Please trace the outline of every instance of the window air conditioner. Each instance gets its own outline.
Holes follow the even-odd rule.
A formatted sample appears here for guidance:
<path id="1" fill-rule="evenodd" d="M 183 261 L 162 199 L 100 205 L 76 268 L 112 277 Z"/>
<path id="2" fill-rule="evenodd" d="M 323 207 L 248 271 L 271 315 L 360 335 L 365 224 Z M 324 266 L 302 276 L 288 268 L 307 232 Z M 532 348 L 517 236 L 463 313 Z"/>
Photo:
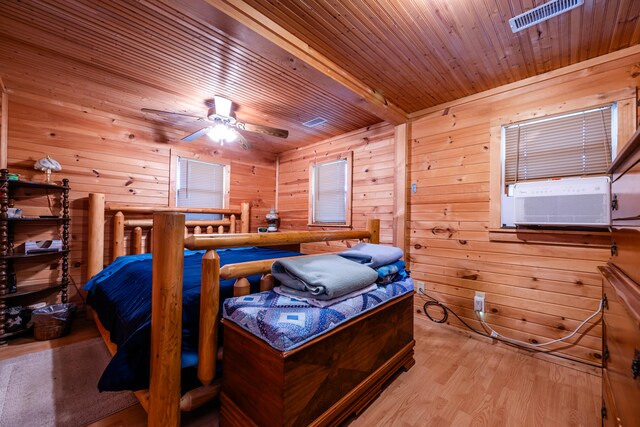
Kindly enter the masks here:
<path id="1" fill-rule="evenodd" d="M 515 184 L 513 190 L 515 209 L 515 225 L 578 226 L 597 227 L 610 227 L 610 178 L 605 176 L 600 177 L 570 178 L 544 181 L 524 182 Z"/>

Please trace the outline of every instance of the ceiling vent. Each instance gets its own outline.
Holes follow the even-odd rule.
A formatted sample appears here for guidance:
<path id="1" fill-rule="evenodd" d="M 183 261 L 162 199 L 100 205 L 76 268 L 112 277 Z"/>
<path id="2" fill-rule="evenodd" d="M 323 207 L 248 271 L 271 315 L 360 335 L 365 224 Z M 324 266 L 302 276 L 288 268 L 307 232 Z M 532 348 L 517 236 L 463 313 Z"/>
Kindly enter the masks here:
<path id="1" fill-rule="evenodd" d="M 509 22 L 513 33 L 517 32 L 537 24 L 558 15 L 580 6 L 584 4 L 584 0 L 553 0 L 510 19 Z"/>
<path id="2" fill-rule="evenodd" d="M 313 119 L 303 123 L 304 126 L 309 127 L 314 127 L 318 126 L 327 122 L 327 119 L 320 117 Z"/>

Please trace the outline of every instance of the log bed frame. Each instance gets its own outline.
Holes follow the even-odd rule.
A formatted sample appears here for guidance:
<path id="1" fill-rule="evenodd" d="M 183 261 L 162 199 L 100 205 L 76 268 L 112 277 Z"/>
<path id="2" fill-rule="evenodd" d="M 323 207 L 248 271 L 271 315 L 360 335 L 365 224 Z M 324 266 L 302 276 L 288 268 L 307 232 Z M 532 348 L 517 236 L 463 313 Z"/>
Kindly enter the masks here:
<path id="1" fill-rule="evenodd" d="M 231 264 L 221 267 L 216 249 L 231 247 L 297 245 L 301 243 L 357 239 L 379 244 L 379 219 L 368 220 L 366 231 L 307 231 L 272 233 L 249 233 L 249 204 L 243 203 L 240 210 L 226 209 L 162 208 L 110 205 L 105 208 L 104 194 L 89 194 L 88 278 L 103 269 L 105 211 L 114 212 L 113 259 L 125 254 L 124 227 L 133 227 L 132 249 L 134 253 L 142 253 L 142 228 L 150 226 L 154 236 L 163 236 L 161 244 L 151 242 L 152 262 L 151 375 L 149 390 L 134 392 L 148 414 L 148 426 L 179 426 L 181 410 L 190 410 L 221 394 L 221 423 L 225 425 L 320 425 L 337 424 L 351 414 L 360 412 L 380 391 L 385 382 L 399 369 L 409 369 L 413 364 L 413 319 L 411 293 L 384 303 L 364 315 L 355 318 L 300 347 L 287 352 L 280 352 L 230 322 L 225 322 L 224 378 L 215 378 L 215 367 L 220 353 L 216 347 L 219 315 L 219 285 L 221 280 L 235 279 L 234 296 L 249 294 L 248 276 L 261 273 L 260 291 L 271 289 L 274 283 L 269 271 L 275 259 Z M 199 337 L 197 374 L 202 386 L 180 397 L 183 263 L 184 249 L 203 250 Z M 222 213 L 226 218 L 216 221 L 185 221 L 184 213 Z M 115 354 L 116 347 L 109 339 L 109 334 L 94 315 L 99 329 L 110 351 Z M 153 220 L 124 220 L 124 213 L 153 214 Z M 326 379 L 309 386 L 322 373 L 309 366 L 321 360 Z M 202 226 L 209 233 L 217 226 L 219 234 L 202 234 Z M 299 405 L 314 396 L 322 395 L 313 403 Z M 297 390 L 309 396 L 291 396 L 290 390 Z M 188 236 L 187 225 L 196 227 L 192 235 Z M 346 368 L 348 376 L 340 375 L 339 368 Z M 236 227 L 238 214 L 241 227 Z M 233 234 L 221 234 L 228 229 Z M 380 325 L 393 326 L 381 329 Z"/>

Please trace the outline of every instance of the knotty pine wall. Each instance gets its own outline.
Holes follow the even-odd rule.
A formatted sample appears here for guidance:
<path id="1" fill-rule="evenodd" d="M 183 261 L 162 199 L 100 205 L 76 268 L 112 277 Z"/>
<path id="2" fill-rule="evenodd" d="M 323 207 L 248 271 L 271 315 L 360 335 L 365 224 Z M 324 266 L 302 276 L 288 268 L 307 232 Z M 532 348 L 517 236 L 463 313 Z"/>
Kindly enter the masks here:
<path id="1" fill-rule="evenodd" d="M 352 190 L 352 227 L 358 229 L 365 228 L 367 218 L 379 218 L 381 221 L 380 242 L 387 244 L 395 243 L 394 220 L 394 213 L 398 211 L 396 196 L 395 141 L 394 126 L 386 124 L 380 124 L 305 147 L 299 148 L 281 153 L 279 160 L 278 187 L 278 210 L 281 221 L 280 228 L 298 230 L 304 229 L 321 230 L 321 227 L 308 227 L 309 185 L 309 168 L 312 163 L 330 160 L 335 156 L 349 151 L 353 151 Z M 344 248 L 344 242 L 327 242 L 303 245 L 303 252 L 308 253 L 329 252 Z"/>
<path id="2" fill-rule="evenodd" d="M 52 175 L 57 183 L 64 177 L 70 179 L 71 219 L 71 240 L 70 271 L 77 288 L 86 282 L 87 197 L 90 192 L 105 193 L 107 202 L 159 206 L 168 206 L 170 175 L 170 156 L 172 149 L 176 154 L 212 162 L 231 163 L 230 206 L 238 206 L 243 201 L 252 202 L 251 229 L 267 224 L 263 216 L 275 203 L 275 157 L 267 157 L 259 152 L 230 152 L 216 145 L 168 143 L 162 141 L 177 141 L 182 135 L 165 128 L 155 128 L 149 123 L 132 121 L 116 116 L 27 93 L 14 92 L 9 95 L 9 125 L 8 164 L 10 172 L 20 173 L 24 179 L 43 180 L 44 174 L 33 169 L 34 161 L 48 154 L 61 163 L 63 171 Z M 56 275 L 60 264 L 54 259 L 22 267 L 18 273 L 19 286 L 27 286 Z M 16 207 L 23 207 L 26 215 L 42 215 L 51 213 L 49 203 L 56 214 L 60 210 L 57 196 L 38 196 L 16 203 Z M 18 241 L 57 237 L 48 232 L 46 228 L 21 226 L 24 232 L 16 235 Z M 105 263 L 110 263 L 112 216 L 106 215 Z M 77 302 L 73 287 L 69 292 Z"/>
<path id="3" fill-rule="evenodd" d="M 609 256 L 608 233 L 582 234 L 554 233 L 522 235 L 493 231 L 493 227 L 499 227 L 499 204 L 490 201 L 499 199 L 500 183 L 500 124 L 618 101 L 619 146 L 623 145 L 636 128 L 636 89 L 640 80 L 640 54 L 622 53 L 561 70 L 424 111 L 416 116 L 410 127 L 409 181 L 417 184 L 417 194 L 408 193 L 408 216 L 409 256 L 413 280 L 426 282 L 427 292 L 450 306 L 474 327 L 481 328 L 473 311 L 474 291 L 486 292 L 486 321 L 504 335 L 533 343 L 555 339 L 565 335 L 597 309 L 602 292 L 601 279 L 596 266 L 605 264 Z M 601 364 L 602 330 L 600 320 L 592 322 L 585 337 L 571 340 L 575 345 L 554 347 L 567 356 L 597 364 Z M 422 318 L 423 297 L 415 296 L 416 315 Z M 461 327 L 460 322 L 450 316 L 448 322 Z"/>

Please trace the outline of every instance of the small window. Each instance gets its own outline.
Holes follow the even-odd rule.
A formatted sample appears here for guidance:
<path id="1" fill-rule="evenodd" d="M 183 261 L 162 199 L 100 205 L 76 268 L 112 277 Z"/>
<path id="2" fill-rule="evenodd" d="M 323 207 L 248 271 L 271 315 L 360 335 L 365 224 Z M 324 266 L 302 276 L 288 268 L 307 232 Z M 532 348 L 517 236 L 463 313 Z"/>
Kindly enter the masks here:
<path id="1" fill-rule="evenodd" d="M 567 114 L 553 116 L 502 126 L 502 161 L 503 169 L 502 178 L 501 223 L 503 227 L 513 227 L 513 199 L 511 195 L 512 186 L 519 182 L 566 177 L 579 177 L 605 175 L 615 153 L 616 139 L 615 104 Z"/>
<path id="2" fill-rule="evenodd" d="M 351 153 L 347 156 L 342 156 L 335 160 L 312 164 L 310 168 L 311 172 L 310 183 L 310 217 L 312 225 L 351 225 Z"/>
<path id="3" fill-rule="evenodd" d="M 228 166 L 224 164 L 209 163 L 180 157 L 179 156 L 177 161 L 176 198 L 176 206 L 181 207 L 200 207 L 223 208 L 227 207 L 228 170 Z M 216 219 L 215 216 L 204 214 L 188 214 L 187 219 Z"/>

